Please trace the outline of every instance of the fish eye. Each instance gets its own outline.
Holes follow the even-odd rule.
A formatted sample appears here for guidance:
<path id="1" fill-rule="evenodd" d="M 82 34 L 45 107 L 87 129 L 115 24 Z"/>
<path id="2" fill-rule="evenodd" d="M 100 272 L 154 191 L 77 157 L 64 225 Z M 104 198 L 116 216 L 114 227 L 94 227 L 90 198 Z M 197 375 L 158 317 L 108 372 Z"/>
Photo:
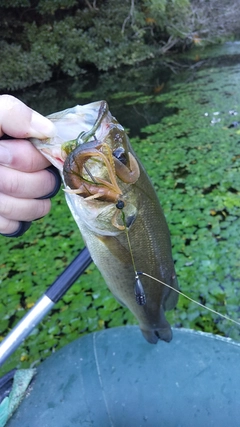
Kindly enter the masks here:
<path id="1" fill-rule="evenodd" d="M 127 164 L 127 159 L 125 151 L 122 147 L 119 147 L 115 149 L 112 154 L 114 154 L 112 155 L 122 163 L 125 165 Z"/>

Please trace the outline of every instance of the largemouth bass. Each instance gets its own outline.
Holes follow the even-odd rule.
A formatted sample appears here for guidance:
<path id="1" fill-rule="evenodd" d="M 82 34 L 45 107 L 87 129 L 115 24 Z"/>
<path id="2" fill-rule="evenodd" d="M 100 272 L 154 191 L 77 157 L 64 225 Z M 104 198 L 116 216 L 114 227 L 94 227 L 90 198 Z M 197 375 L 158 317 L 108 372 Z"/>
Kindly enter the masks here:
<path id="1" fill-rule="evenodd" d="M 47 116 L 56 126 L 56 137 L 43 140 L 32 139 L 33 144 L 58 168 L 62 176 L 67 203 L 78 226 L 94 262 L 100 271 L 108 287 L 119 302 L 129 308 L 138 320 L 142 333 L 148 342 L 156 344 L 159 338 L 168 342 L 173 338 L 171 328 L 163 313 L 175 307 L 179 295 L 173 290 L 144 276 L 139 276 L 138 272 L 143 271 L 176 289 L 178 285 L 172 257 L 170 236 L 166 221 L 155 191 L 148 176 L 133 150 L 124 129 L 111 114 L 105 101 L 100 101 L 83 106 L 79 106 Z"/>

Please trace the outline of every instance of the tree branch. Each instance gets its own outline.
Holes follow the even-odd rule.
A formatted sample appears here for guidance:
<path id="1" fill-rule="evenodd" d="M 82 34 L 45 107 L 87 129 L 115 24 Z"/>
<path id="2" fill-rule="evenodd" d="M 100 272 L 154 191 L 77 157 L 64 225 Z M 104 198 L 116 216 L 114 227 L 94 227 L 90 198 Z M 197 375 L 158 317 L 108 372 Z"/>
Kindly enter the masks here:
<path id="1" fill-rule="evenodd" d="M 131 4 L 129 14 L 125 19 L 123 23 L 121 31 L 122 35 L 124 34 L 125 28 L 128 21 L 131 20 L 131 25 L 133 25 L 134 21 L 134 10 L 135 6 L 134 4 L 134 0 L 131 0 Z"/>

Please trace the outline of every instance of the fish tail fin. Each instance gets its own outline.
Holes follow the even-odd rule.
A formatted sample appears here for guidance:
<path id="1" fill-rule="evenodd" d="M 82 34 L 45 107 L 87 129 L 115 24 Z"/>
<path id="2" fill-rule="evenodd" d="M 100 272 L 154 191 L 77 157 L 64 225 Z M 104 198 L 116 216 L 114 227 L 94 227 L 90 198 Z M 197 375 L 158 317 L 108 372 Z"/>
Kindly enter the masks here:
<path id="1" fill-rule="evenodd" d="M 169 342 L 172 340 L 172 331 L 170 325 L 168 327 L 155 329 L 156 330 L 150 329 L 147 330 L 141 329 L 141 331 L 144 337 L 148 342 L 152 344 L 156 344 L 157 343 L 159 339 Z"/>
<path id="2" fill-rule="evenodd" d="M 159 317 L 155 322 L 151 322 L 144 324 L 145 323 L 140 324 L 140 328 L 142 333 L 144 337 L 148 342 L 152 344 L 156 344 L 157 343 L 159 339 L 164 341 L 169 342 L 172 340 L 172 332 L 171 327 L 167 320 L 166 320 L 163 306 L 161 304 L 160 308 Z"/>

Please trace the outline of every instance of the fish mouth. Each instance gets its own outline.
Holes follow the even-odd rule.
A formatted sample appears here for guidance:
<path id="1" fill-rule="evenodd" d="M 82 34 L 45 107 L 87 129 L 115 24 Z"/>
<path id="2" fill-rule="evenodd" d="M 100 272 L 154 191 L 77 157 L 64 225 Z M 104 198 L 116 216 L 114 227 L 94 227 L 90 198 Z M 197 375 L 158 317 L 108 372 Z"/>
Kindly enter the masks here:
<path id="1" fill-rule="evenodd" d="M 78 144 L 85 142 L 78 137 L 84 134 L 88 134 L 92 129 L 96 123 L 102 103 L 106 101 L 98 101 L 83 106 L 79 105 L 72 108 L 68 109 L 48 115 L 47 118 L 55 125 L 56 135 L 51 138 L 47 138 L 44 140 L 40 140 L 36 138 L 31 138 L 30 140 L 43 155 L 62 173 L 65 160 L 68 154 L 66 150 L 67 146 L 71 152 Z M 98 138 L 102 138 L 103 129 L 98 128 Z"/>
<path id="2" fill-rule="evenodd" d="M 112 177 L 113 174 L 126 183 L 132 183 L 136 182 L 140 174 L 138 163 L 134 157 L 127 148 L 127 137 L 123 128 L 111 114 L 106 101 L 99 101 L 82 106 L 78 105 L 70 109 L 47 116 L 54 124 L 56 129 L 56 137 L 40 140 L 32 137 L 31 141 L 38 149 L 46 157 L 63 173 L 65 161 L 68 170 L 68 165 L 71 160 L 67 158 L 70 155 L 76 160 L 84 163 L 84 167 L 91 157 L 96 159 L 97 155 L 102 157 L 103 163 L 107 168 L 109 176 L 111 175 L 110 183 L 114 181 Z M 72 189 L 72 185 L 71 180 L 67 179 L 69 187 Z M 119 157 L 119 147 L 122 151 Z M 97 177 L 102 180 L 101 174 Z M 100 154 L 95 154 L 97 149 Z M 81 172 L 80 179 L 84 176 Z M 121 158 L 124 152 L 125 158 Z M 106 166 L 109 161 L 110 167 Z M 114 183 L 115 188 L 117 189 L 116 183 Z M 89 178 L 85 177 L 86 182 Z M 89 166 L 88 170 L 92 171 Z M 69 169 L 68 174 L 71 174 Z M 75 176 L 77 171 L 74 171 Z"/>
<path id="3" fill-rule="evenodd" d="M 127 175 L 125 172 L 123 178 L 125 182 L 123 186 L 120 184 L 121 180 L 119 174 L 122 178 L 114 162 L 111 151 L 109 146 L 105 144 L 101 144 L 100 150 L 92 149 L 85 150 L 82 146 L 77 147 L 73 152 L 69 154 L 64 163 L 63 170 L 64 181 L 67 187 L 65 190 L 69 195 L 74 194 L 79 196 L 89 203 L 95 201 L 96 208 L 99 208 L 103 202 L 115 205 L 110 224 L 119 230 L 124 230 L 130 227 L 136 218 L 136 212 L 135 207 L 133 212 L 133 207 L 126 190 L 127 182 Z M 131 172 L 126 167 L 127 173 Z"/>
<path id="4" fill-rule="evenodd" d="M 122 195 L 122 191 L 117 182 L 116 173 L 109 148 L 106 144 L 101 144 L 100 150 L 94 149 L 87 149 L 83 146 L 79 146 L 68 155 L 64 163 L 63 172 L 65 183 L 70 189 L 66 191 L 80 195 L 87 200 L 98 199 L 104 201 L 117 202 Z"/>
<path id="5" fill-rule="evenodd" d="M 69 192 L 73 192 L 80 195 L 88 200 L 95 199 L 117 203 L 122 198 L 124 185 L 120 187 L 120 183 L 129 184 L 134 184 L 140 175 L 139 167 L 137 162 L 133 155 L 129 152 L 130 163 L 129 167 L 119 162 L 113 155 L 111 149 L 106 143 L 102 143 L 98 150 L 94 148 L 90 149 L 86 149 L 84 145 L 79 146 L 68 155 L 64 163 L 63 170 L 63 174 L 66 185 L 70 188 Z"/>
<path id="6" fill-rule="evenodd" d="M 67 191 L 75 193 L 88 200 L 96 199 L 104 201 L 117 203 L 123 194 L 123 189 L 121 183 L 128 184 L 132 184 L 136 182 L 140 176 L 140 172 L 138 164 L 134 156 L 123 147 L 126 137 L 124 130 L 110 114 L 106 101 L 102 101 L 97 104 L 99 107 L 98 113 L 94 123 L 89 131 L 81 132 L 75 141 L 69 141 L 62 146 L 62 150 L 67 155 L 64 161 L 63 172 L 64 182 L 68 188 Z M 96 102 L 93 106 L 96 107 Z"/>
<path id="7" fill-rule="evenodd" d="M 124 197 L 129 187 L 137 181 L 140 175 L 140 169 L 137 161 L 131 151 L 126 133 L 123 128 L 111 114 L 106 101 L 99 101 L 83 106 L 78 106 L 62 112 L 53 114 L 47 117 L 56 125 L 56 136 L 42 141 L 34 139 L 32 141 L 45 157 L 49 159 L 52 164 L 58 168 L 62 176 L 66 192 L 73 195 L 78 196 L 88 202 L 94 201 L 115 204 L 115 212 L 111 220 L 112 224 L 120 230 L 130 226 L 134 220 L 134 216 L 125 206 L 130 203 L 128 196 Z M 118 202 L 124 203 L 124 211 L 129 213 L 124 225 L 123 214 Z"/>

